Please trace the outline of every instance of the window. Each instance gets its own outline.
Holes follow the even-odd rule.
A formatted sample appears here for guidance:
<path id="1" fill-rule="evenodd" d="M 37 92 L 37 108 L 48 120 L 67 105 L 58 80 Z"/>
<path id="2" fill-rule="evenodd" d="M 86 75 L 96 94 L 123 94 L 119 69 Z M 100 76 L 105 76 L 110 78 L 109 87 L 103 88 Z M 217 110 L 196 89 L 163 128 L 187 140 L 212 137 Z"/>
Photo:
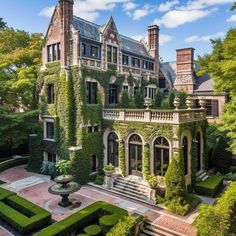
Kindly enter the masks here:
<path id="1" fill-rule="evenodd" d="M 46 161 L 54 163 L 56 163 L 57 160 L 56 155 L 57 154 L 49 153 L 44 153 L 46 154 L 45 157 Z"/>
<path id="2" fill-rule="evenodd" d="M 127 55 L 123 55 L 122 57 L 122 61 L 123 65 L 129 65 L 129 57 Z"/>
<path id="3" fill-rule="evenodd" d="M 107 62 L 109 62 L 117 64 L 117 57 L 118 53 L 116 52 L 118 52 L 117 47 L 113 47 L 109 45 L 107 45 Z"/>
<path id="4" fill-rule="evenodd" d="M 96 155 L 92 155 L 91 158 L 91 171 L 92 173 L 97 171 L 97 156 Z"/>
<path id="5" fill-rule="evenodd" d="M 91 56 L 97 58 L 98 58 L 98 47 L 94 46 L 91 46 Z"/>
<path id="6" fill-rule="evenodd" d="M 154 63 L 153 62 L 149 62 L 149 70 L 152 70 L 153 72 L 154 68 Z"/>
<path id="7" fill-rule="evenodd" d="M 165 88 L 166 86 L 165 82 L 165 78 L 159 78 L 159 87 L 161 88 Z"/>
<path id="8" fill-rule="evenodd" d="M 54 123 L 52 122 L 46 122 L 46 131 L 45 135 L 46 133 L 46 138 L 49 139 L 54 139 Z"/>
<path id="9" fill-rule="evenodd" d="M 99 131 L 99 127 L 98 126 L 94 126 L 94 132 L 98 132 Z"/>
<path id="10" fill-rule="evenodd" d="M 47 62 L 50 62 L 60 60 L 60 54 L 61 50 L 60 47 L 60 43 L 55 43 L 57 44 L 48 45 L 47 48 Z"/>
<path id="11" fill-rule="evenodd" d="M 135 86 L 134 89 L 134 96 L 138 93 L 139 89 L 139 87 Z"/>
<path id="12" fill-rule="evenodd" d="M 145 87 L 145 94 L 144 94 L 146 99 L 146 97 L 153 99 L 155 98 L 156 92 L 156 88 L 154 87 Z"/>
<path id="13" fill-rule="evenodd" d="M 148 69 L 148 61 L 143 60 L 143 67 L 144 69 Z"/>
<path id="14" fill-rule="evenodd" d="M 154 63 L 149 61 L 143 60 L 143 68 L 147 70 L 152 70 L 153 72 L 154 68 Z"/>
<path id="15" fill-rule="evenodd" d="M 97 104 L 97 83 L 95 82 L 86 82 L 87 92 L 87 104 Z"/>
<path id="16" fill-rule="evenodd" d="M 113 132 L 108 135 L 108 153 L 107 164 L 111 164 L 110 163 L 114 166 L 117 167 L 119 166 L 118 153 L 118 141 L 117 143 L 118 138 L 117 134 Z"/>
<path id="17" fill-rule="evenodd" d="M 219 116 L 218 105 L 218 100 L 214 100 L 208 99 L 206 101 L 206 115 L 209 116 L 215 117 Z"/>
<path id="18" fill-rule="evenodd" d="M 48 87 L 48 104 L 53 104 L 54 102 L 54 84 L 49 84 Z"/>
<path id="19" fill-rule="evenodd" d="M 90 133 L 99 132 L 99 126 L 97 125 L 93 126 L 88 126 L 87 129 L 87 133 Z"/>
<path id="20" fill-rule="evenodd" d="M 87 128 L 87 132 L 90 133 L 94 132 L 93 131 L 93 127 L 92 126 L 88 126 Z"/>
<path id="21" fill-rule="evenodd" d="M 154 172 L 157 176 L 158 175 L 164 176 L 166 172 L 169 165 L 169 144 L 167 140 L 163 137 L 160 137 L 156 139 L 154 143 Z"/>
<path id="22" fill-rule="evenodd" d="M 132 57 L 132 65 L 133 67 L 137 67 L 140 68 L 140 59 Z"/>
<path id="23" fill-rule="evenodd" d="M 116 104 L 118 103 L 117 99 L 118 101 L 117 96 L 118 98 L 117 89 L 117 85 L 111 84 L 109 86 L 109 104 Z"/>
<path id="24" fill-rule="evenodd" d="M 86 56 L 86 44 L 84 43 L 82 43 L 81 50 L 82 56 Z"/>

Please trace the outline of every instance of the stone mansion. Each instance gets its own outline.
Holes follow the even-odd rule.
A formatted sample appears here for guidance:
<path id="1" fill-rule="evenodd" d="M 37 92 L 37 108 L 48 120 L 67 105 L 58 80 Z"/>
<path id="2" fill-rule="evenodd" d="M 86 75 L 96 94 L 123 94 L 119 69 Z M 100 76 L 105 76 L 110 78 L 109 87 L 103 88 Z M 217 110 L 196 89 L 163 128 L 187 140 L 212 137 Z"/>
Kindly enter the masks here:
<path id="1" fill-rule="evenodd" d="M 183 158 L 186 178 L 186 185 L 190 185 L 197 172 L 204 169 L 206 150 L 205 134 L 207 125 L 206 112 L 210 119 L 215 119 L 222 111 L 222 107 L 225 101 L 225 94 L 214 94 L 211 79 L 207 76 L 198 77 L 195 75 L 194 48 L 177 49 L 177 62 L 163 63 L 159 62 L 159 26 L 153 25 L 148 27 L 148 44 L 141 42 L 120 34 L 112 17 L 103 25 L 98 25 L 73 15 L 73 0 L 60 0 L 55 8 L 45 39 L 45 45 L 43 49 L 42 66 L 38 81 L 38 89 L 40 97 L 40 121 L 42 125 L 42 133 L 30 136 L 30 164 L 37 172 L 43 160 L 54 162 L 64 158 L 70 158 L 73 162 L 73 172 L 79 182 L 85 183 L 106 164 L 112 163 L 123 176 L 131 175 L 144 177 L 149 174 L 164 176 L 173 157 L 178 154 Z M 190 101 L 187 109 L 179 109 L 176 102 L 176 109 L 125 109 L 120 106 L 122 94 L 125 90 L 134 101 L 141 94 L 146 98 L 154 99 L 158 88 L 167 94 L 170 89 L 187 92 L 190 97 L 201 100 L 202 95 L 207 99 L 206 108 L 192 108 Z"/>

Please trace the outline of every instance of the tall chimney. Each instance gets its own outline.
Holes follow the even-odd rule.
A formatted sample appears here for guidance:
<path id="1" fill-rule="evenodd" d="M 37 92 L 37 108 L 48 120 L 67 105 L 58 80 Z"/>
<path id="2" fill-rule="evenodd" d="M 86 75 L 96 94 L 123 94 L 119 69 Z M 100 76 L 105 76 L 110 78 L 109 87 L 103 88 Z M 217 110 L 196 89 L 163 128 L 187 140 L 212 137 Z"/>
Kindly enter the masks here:
<path id="1" fill-rule="evenodd" d="M 179 91 L 183 91 L 187 93 L 193 93 L 194 85 L 194 48 L 183 48 L 185 49 L 180 49 L 176 50 L 177 54 L 177 58 L 176 65 L 177 66 L 176 71 L 176 77 L 174 85 L 175 89 Z"/>
<path id="2" fill-rule="evenodd" d="M 66 67 L 69 66 L 70 50 L 70 28 L 73 21 L 73 10 L 74 0 L 59 0 L 59 8 L 61 24 L 60 30 L 61 38 L 61 65 L 62 67 Z"/>
<path id="3" fill-rule="evenodd" d="M 148 27 L 148 42 L 149 52 L 151 56 L 155 59 L 155 71 L 158 76 L 159 74 L 159 66 L 160 68 L 159 61 L 159 26 L 155 25 L 153 25 Z"/>

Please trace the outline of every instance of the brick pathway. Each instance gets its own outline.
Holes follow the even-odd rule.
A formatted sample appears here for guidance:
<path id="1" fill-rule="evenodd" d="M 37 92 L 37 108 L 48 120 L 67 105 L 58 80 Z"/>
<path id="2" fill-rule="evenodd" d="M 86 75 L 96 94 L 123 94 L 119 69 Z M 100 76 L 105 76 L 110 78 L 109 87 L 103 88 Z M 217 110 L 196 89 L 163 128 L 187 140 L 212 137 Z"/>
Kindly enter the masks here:
<path id="1" fill-rule="evenodd" d="M 26 166 L 19 166 L 0 173 L 0 180 L 7 182 L 1 186 L 17 192 L 21 196 L 43 207 L 51 212 L 54 220 L 60 220 L 87 206 L 96 201 L 101 200 L 118 206 L 127 209 L 130 214 L 135 212 L 147 216 L 148 218 L 156 223 L 179 232 L 186 234 L 186 236 L 196 236 L 196 229 L 187 223 L 191 216 L 183 217 L 177 216 L 157 207 L 154 207 L 131 200 L 127 198 L 111 194 L 105 191 L 88 186 L 84 186 L 77 192 L 70 195 L 70 199 L 73 203 L 72 206 L 65 209 L 58 206 L 57 204 L 60 199 L 60 196 L 51 195 L 48 191 L 48 187 L 55 183 L 44 176 L 28 172 L 23 168 Z M 9 233 L 0 228 L 0 236 L 11 236 Z M 14 183 L 19 180 L 20 186 Z M 33 175 L 36 181 L 34 186 Z M 26 182 L 24 187 L 24 181 Z M 81 205 L 78 203 L 81 202 Z"/>

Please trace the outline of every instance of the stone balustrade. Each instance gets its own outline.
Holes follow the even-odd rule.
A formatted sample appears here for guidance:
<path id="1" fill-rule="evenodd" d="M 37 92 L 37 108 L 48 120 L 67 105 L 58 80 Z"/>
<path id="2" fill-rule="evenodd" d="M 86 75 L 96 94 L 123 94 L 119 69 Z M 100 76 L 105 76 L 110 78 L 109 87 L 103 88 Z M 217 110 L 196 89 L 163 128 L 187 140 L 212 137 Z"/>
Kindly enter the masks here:
<path id="1" fill-rule="evenodd" d="M 168 110 L 156 110 L 152 109 L 148 110 L 140 109 L 103 109 L 103 119 L 109 120 L 124 121 L 129 121 L 146 122 L 157 123 L 174 124 L 178 124 L 196 121 L 205 120 L 206 118 L 206 113 L 205 109 L 190 109 Z"/>

